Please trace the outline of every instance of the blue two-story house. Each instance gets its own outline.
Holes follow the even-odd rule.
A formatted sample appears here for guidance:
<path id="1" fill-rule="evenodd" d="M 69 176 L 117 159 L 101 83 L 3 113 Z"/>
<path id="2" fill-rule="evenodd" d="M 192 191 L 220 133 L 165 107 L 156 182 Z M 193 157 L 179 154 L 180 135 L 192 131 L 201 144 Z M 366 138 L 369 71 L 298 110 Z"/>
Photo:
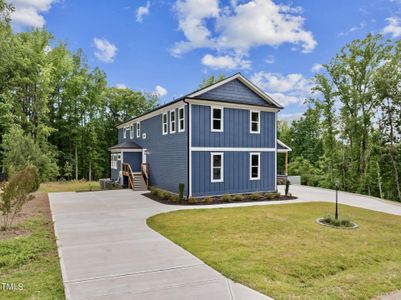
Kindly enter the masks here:
<path id="1" fill-rule="evenodd" d="M 242 75 L 238 73 L 221 81 L 191 93 L 123 123 L 118 126 L 118 144 L 110 148 L 111 154 L 111 178 L 131 187 L 141 188 L 148 179 L 150 185 L 178 194 L 179 183 L 183 183 L 187 197 L 199 197 L 213 195 L 276 191 L 277 155 L 278 147 L 282 150 L 282 144 L 277 145 L 277 113 L 282 107 L 269 96 Z M 128 176 L 133 173 L 133 179 Z"/>

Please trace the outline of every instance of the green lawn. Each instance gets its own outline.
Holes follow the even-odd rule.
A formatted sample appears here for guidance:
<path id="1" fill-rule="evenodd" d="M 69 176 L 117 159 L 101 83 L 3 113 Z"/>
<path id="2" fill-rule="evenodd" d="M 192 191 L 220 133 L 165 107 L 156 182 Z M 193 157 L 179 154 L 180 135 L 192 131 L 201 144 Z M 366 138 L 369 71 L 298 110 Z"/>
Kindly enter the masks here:
<path id="1" fill-rule="evenodd" d="M 330 228 L 315 224 L 315 219 L 333 211 L 333 205 L 326 203 L 306 203 L 300 204 L 258 206 L 237 208 L 186 210 L 161 214 L 148 219 L 149 226 L 183 247 L 226 276 L 277 299 L 367 299 L 401 288 L 401 217 L 345 206 L 340 206 L 340 213 L 350 216 L 361 226 L 355 230 L 343 230 Z"/>
<path id="2" fill-rule="evenodd" d="M 0 240 L 0 284 L 7 283 L 15 284 L 18 288 L 17 290 L 9 290 L 0 285 L 0 299 L 64 299 L 64 289 L 61 276 L 59 261 L 55 240 L 52 229 L 52 223 L 43 217 L 37 217 L 26 220 L 17 227 L 29 231 L 30 235 L 2 240 Z"/>
<path id="3" fill-rule="evenodd" d="M 39 191 L 48 193 L 51 192 L 63 192 L 84 191 L 89 191 L 94 190 L 92 191 L 100 190 L 100 186 L 98 181 L 77 181 L 73 180 L 75 181 L 56 182 L 52 182 L 42 183 L 40 186 Z"/>

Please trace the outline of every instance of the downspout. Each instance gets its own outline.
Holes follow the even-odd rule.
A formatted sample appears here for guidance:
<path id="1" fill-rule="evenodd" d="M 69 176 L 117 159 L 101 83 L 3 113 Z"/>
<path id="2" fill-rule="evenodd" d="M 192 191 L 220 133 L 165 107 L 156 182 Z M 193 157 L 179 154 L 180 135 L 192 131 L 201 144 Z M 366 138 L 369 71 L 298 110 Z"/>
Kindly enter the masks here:
<path id="1" fill-rule="evenodd" d="M 188 132 L 187 141 L 187 180 L 188 184 L 187 189 L 187 198 L 188 200 L 190 196 L 189 194 L 191 182 L 190 181 L 190 170 L 191 172 L 190 163 L 190 157 L 191 153 L 190 150 L 190 141 L 191 135 L 190 128 L 189 123 L 190 125 L 190 108 L 189 110 L 190 105 L 184 97 L 183 102 L 187 104 L 188 117 L 187 118 L 187 134 Z"/>

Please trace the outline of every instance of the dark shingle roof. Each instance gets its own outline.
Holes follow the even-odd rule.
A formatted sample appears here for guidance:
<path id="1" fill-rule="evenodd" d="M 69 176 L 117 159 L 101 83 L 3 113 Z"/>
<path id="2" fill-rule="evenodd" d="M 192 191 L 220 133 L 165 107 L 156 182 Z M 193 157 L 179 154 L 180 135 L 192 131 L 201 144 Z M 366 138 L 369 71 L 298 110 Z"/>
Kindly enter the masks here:
<path id="1" fill-rule="evenodd" d="M 125 141 L 125 142 L 120 143 L 109 148 L 108 150 L 121 149 L 141 149 L 143 148 L 134 142 L 129 141 Z"/>

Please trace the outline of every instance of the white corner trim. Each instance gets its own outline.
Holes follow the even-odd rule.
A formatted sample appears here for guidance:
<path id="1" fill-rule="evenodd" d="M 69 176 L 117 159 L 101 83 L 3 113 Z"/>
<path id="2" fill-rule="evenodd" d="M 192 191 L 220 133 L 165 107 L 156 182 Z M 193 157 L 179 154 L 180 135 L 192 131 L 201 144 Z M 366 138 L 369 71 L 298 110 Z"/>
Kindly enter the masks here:
<path id="1" fill-rule="evenodd" d="M 210 154 L 210 177 L 212 183 L 224 182 L 224 153 L 222 152 L 213 152 L 211 153 Z M 214 179 L 213 178 L 213 168 L 214 170 L 213 163 L 213 157 L 219 155 L 221 156 L 221 164 L 220 168 L 221 174 L 220 172 L 221 178 L 216 180 Z"/>
<path id="2" fill-rule="evenodd" d="M 192 106 L 189 102 L 188 107 L 189 105 L 188 114 L 188 122 L 189 124 L 188 133 L 187 133 L 189 137 L 189 150 L 188 148 L 189 154 L 189 180 L 188 184 L 189 188 L 189 197 L 192 197 L 192 150 L 191 152 L 192 146 L 192 121 L 191 117 L 192 111 Z"/>
<path id="3" fill-rule="evenodd" d="M 222 107 L 210 106 L 210 124 L 211 132 L 224 132 L 224 107 Z M 221 111 L 221 118 L 220 120 L 221 124 L 221 128 L 219 129 L 214 129 L 213 126 L 213 122 L 214 120 L 213 115 L 213 111 L 216 109 Z"/>
<path id="4" fill-rule="evenodd" d="M 275 152 L 277 148 L 269 148 L 241 147 L 191 147 L 190 151 L 195 152 L 211 152 L 215 151 L 224 152 Z"/>

